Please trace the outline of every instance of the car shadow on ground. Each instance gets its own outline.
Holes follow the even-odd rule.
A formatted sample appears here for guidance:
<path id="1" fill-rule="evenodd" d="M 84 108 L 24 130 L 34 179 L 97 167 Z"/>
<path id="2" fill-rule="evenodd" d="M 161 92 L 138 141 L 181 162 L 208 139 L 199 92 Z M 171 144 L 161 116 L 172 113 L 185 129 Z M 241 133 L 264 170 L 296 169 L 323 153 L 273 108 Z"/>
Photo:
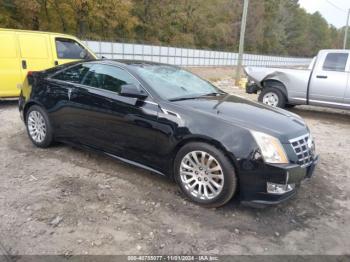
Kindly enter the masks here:
<path id="1" fill-rule="evenodd" d="M 1 100 L 0 98 L 0 109 L 11 107 L 18 105 L 18 99 L 5 100 Z"/>

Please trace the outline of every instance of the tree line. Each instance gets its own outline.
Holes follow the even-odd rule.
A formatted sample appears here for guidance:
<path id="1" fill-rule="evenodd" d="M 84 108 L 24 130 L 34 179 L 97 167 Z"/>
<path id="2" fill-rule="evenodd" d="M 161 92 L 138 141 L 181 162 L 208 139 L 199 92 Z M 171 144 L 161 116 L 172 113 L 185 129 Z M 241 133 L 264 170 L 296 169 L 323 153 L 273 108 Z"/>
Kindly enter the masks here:
<path id="1" fill-rule="evenodd" d="M 237 51 L 238 47 L 243 5 L 243 0 L 77 0 L 0 0 L 0 27 L 60 32 L 75 35 L 82 39 L 145 43 L 193 48 L 199 48 L 216 50 Z M 298 56 L 314 56 L 318 50 L 328 48 L 342 48 L 344 28 L 338 29 L 328 23 L 319 13 L 309 14 L 299 6 L 298 0 L 251 0 L 249 5 L 246 35 L 245 51 L 251 53 Z"/>

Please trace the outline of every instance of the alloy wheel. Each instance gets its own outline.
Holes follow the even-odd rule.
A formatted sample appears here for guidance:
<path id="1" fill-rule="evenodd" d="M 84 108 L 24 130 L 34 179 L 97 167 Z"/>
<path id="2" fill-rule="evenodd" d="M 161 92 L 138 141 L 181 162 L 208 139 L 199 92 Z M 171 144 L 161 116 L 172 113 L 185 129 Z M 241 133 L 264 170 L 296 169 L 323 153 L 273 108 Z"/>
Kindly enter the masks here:
<path id="1" fill-rule="evenodd" d="M 28 128 L 29 133 L 31 137 L 34 141 L 38 143 L 42 143 L 44 140 L 46 136 L 47 131 L 45 122 L 44 118 L 40 112 L 36 111 L 31 111 L 29 114 L 27 122 Z"/>
<path id="2" fill-rule="evenodd" d="M 185 155 L 182 160 L 180 166 L 180 174 L 181 182 L 183 186 L 190 194 L 199 199 L 204 200 L 208 200 L 212 199 L 216 197 L 220 194 L 223 189 L 224 183 L 224 176 L 222 168 L 218 161 L 214 157 L 208 153 L 203 151 L 192 151 Z"/>

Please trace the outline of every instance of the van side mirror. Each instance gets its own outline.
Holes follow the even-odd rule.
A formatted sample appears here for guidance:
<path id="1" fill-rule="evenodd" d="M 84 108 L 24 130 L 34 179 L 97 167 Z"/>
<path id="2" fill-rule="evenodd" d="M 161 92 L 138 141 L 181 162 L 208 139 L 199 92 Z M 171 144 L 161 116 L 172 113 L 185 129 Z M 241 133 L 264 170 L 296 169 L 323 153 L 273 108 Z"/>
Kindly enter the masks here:
<path id="1" fill-rule="evenodd" d="M 140 99 L 144 99 L 148 97 L 148 95 L 143 89 L 138 87 L 134 84 L 126 84 L 121 86 L 120 95 L 122 96 L 136 98 Z"/>

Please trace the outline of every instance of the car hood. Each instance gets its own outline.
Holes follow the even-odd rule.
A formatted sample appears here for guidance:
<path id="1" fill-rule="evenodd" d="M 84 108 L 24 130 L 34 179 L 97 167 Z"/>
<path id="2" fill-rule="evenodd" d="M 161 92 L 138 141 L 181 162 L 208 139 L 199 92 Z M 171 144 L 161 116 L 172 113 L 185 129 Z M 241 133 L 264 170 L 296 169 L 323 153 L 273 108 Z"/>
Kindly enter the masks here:
<path id="1" fill-rule="evenodd" d="M 173 102 L 175 104 L 179 106 L 197 111 L 205 114 L 209 114 L 238 126 L 252 130 L 263 132 L 274 136 L 280 139 L 282 143 L 287 143 L 291 139 L 303 135 L 309 131 L 303 119 L 295 114 L 282 109 L 272 107 L 251 101 L 241 97 L 233 95 L 222 95 L 215 97 L 204 97 Z"/>

